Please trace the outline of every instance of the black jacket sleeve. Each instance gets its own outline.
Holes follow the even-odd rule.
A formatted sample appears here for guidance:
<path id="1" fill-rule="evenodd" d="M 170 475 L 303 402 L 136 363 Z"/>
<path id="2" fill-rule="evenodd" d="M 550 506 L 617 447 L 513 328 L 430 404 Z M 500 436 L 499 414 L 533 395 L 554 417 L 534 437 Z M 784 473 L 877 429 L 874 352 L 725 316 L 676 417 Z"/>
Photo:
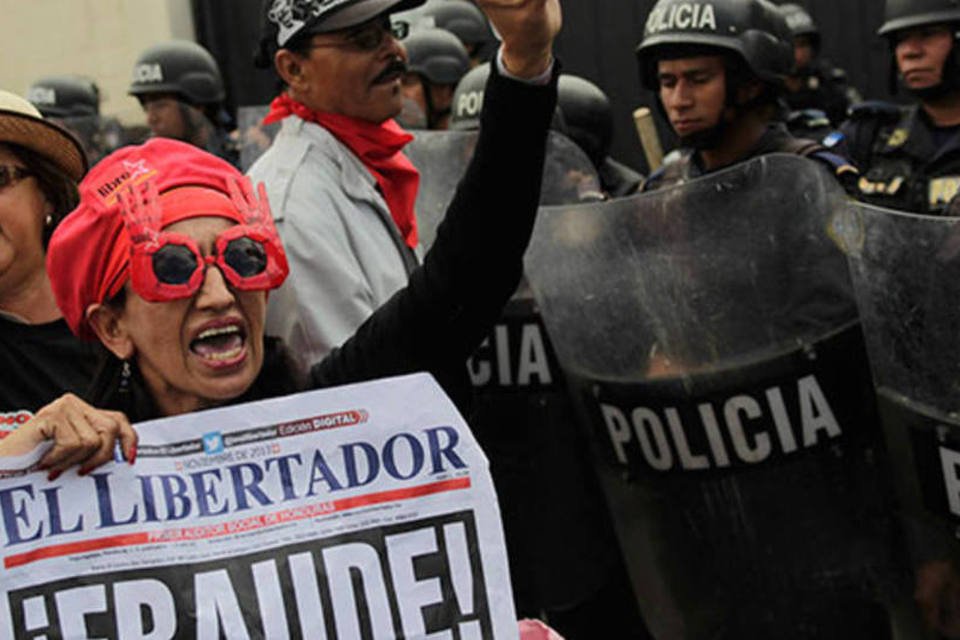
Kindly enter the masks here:
<path id="1" fill-rule="evenodd" d="M 344 344 L 311 369 L 311 384 L 316 388 L 420 371 L 430 372 L 456 401 L 462 401 L 465 361 L 488 332 L 519 283 L 523 267 L 522 260 L 532 232 L 541 186 L 547 133 L 556 102 L 557 63 L 550 85 L 534 86 L 500 76 L 494 65 L 484 95 L 480 134 L 474 156 L 421 267 L 412 274 L 408 285 L 384 304 Z"/>

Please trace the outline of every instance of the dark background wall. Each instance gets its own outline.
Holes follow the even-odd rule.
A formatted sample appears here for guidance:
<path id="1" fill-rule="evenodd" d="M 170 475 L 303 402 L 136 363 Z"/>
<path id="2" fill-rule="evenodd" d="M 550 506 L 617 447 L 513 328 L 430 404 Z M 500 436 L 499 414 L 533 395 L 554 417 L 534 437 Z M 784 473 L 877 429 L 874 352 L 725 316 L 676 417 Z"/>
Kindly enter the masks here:
<path id="1" fill-rule="evenodd" d="M 653 96 L 641 91 L 633 51 L 640 38 L 645 20 L 655 0 L 562 0 L 565 26 L 557 45 L 558 56 L 563 60 L 565 71 L 588 78 L 608 92 L 614 107 L 616 132 L 612 156 L 644 170 L 645 164 L 630 116 L 636 107 L 653 104 Z M 223 68 L 231 106 L 265 104 L 274 96 L 275 84 L 270 73 L 255 70 L 251 62 L 261 19 L 260 0 L 194 0 L 194 16 L 199 41 L 211 51 Z M 886 44 L 874 35 L 882 20 L 883 0 L 807 0 L 803 3 L 817 20 L 823 35 L 823 54 L 848 72 L 851 81 L 866 98 L 888 98 L 887 87 L 889 53 Z M 670 143 L 666 130 L 662 127 L 667 147 Z"/>

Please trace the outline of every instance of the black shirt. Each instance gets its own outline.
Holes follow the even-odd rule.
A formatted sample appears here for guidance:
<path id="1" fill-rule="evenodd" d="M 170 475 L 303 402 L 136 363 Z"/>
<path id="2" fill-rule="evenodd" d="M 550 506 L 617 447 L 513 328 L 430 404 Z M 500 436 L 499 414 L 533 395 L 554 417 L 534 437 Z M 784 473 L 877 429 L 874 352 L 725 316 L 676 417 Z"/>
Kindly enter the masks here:
<path id="1" fill-rule="evenodd" d="M 92 343 L 85 343 L 74 337 L 63 320 L 34 325 L 20 323 L 0 316 L 0 432 L 11 430 L 40 408 L 66 392 L 83 394 L 89 385 L 98 361 L 99 347 Z"/>

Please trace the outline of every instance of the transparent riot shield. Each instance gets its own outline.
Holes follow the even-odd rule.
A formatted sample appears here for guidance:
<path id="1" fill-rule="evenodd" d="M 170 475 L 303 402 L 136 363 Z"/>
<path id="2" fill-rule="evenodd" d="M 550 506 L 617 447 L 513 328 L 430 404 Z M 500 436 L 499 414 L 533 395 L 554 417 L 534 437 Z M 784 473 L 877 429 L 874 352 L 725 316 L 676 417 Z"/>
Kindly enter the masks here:
<path id="1" fill-rule="evenodd" d="M 544 611 L 574 610 L 607 587 L 632 606 L 601 610 L 609 625 L 622 631 L 618 638 L 643 638 L 642 625 L 631 600 L 597 480 L 592 470 L 557 361 L 529 287 L 524 283 L 506 306 L 499 321 L 467 365 L 476 392 L 471 425 L 488 457 L 501 504 L 516 604 L 521 616 L 538 616 Z M 417 205 L 420 236 L 425 249 L 433 243 L 436 230 L 475 149 L 478 132 L 447 131 L 443 132 L 418 131 L 405 152 L 422 173 Z M 566 137 L 555 133 L 549 137 L 541 201 L 548 203 L 574 203 L 597 196 L 600 184 L 590 160 Z M 563 630 L 556 614 L 550 620 Z"/>
<path id="2" fill-rule="evenodd" d="M 246 172 L 255 161 L 268 149 L 280 128 L 281 122 L 263 126 L 262 121 L 269 111 L 269 105 L 239 107 L 237 111 L 238 139 L 241 171 Z"/>
<path id="3" fill-rule="evenodd" d="M 416 204 L 420 240 L 426 250 L 435 238 L 436 230 L 473 155 L 479 134 L 475 131 L 415 131 L 413 140 L 403 151 L 421 173 L 421 181 Z M 568 137 L 556 132 L 551 132 L 548 139 L 541 200 L 541 204 L 548 205 L 589 201 L 600 199 L 601 190 L 598 176 L 588 157 Z"/>
<path id="4" fill-rule="evenodd" d="M 542 210 L 527 259 L 527 271 L 557 354 L 579 406 L 636 595 L 651 630 L 656 638 L 890 638 L 890 609 L 907 595 L 897 592 L 900 546 L 886 483 L 888 475 L 868 369 L 844 256 L 825 234 L 830 214 L 841 194 L 831 177 L 816 163 L 794 155 L 772 155 L 669 189 L 607 203 Z"/>
<path id="5" fill-rule="evenodd" d="M 834 235 L 848 254 L 876 386 L 882 421 L 894 468 L 894 478 L 910 555 L 909 587 L 915 595 L 918 616 L 937 638 L 960 638 L 960 428 L 960 247 L 960 219 L 907 214 L 853 203 L 834 219 Z"/>

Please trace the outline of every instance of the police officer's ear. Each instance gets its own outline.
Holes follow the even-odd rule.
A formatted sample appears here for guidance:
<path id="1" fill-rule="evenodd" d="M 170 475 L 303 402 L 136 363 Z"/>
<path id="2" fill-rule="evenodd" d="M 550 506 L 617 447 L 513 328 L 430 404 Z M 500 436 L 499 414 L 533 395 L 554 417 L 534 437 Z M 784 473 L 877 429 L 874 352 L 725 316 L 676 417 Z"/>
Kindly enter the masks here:
<path id="1" fill-rule="evenodd" d="M 300 89 L 306 83 L 303 74 L 302 57 L 300 54 L 285 48 L 281 48 L 276 53 L 274 57 L 274 65 L 277 73 L 285 84 L 293 89 Z"/>
<path id="2" fill-rule="evenodd" d="M 751 104 L 759 98 L 764 91 L 764 87 L 763 83 L 755 79 L 750 79 L 738 83 L 736 89 L 736 105 L 746 105 Z"/>

